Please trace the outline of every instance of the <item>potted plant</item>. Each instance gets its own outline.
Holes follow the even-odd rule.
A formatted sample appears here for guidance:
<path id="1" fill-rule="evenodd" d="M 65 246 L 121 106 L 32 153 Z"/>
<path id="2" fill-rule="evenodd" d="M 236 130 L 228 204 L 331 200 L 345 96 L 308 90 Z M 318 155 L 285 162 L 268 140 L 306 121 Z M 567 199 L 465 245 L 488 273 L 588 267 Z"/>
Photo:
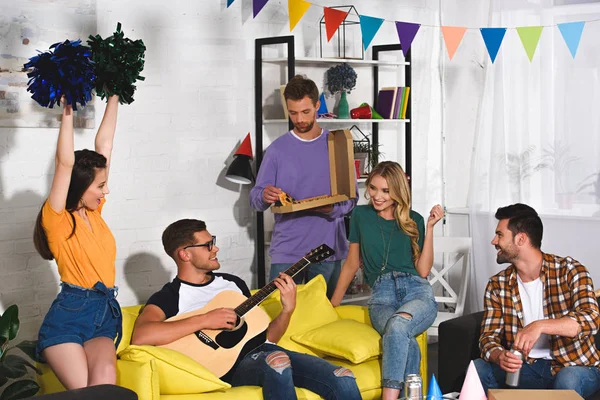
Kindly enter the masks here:
<path id="1" fill-rule="evenodd" d="M 340 100 L 338 106 L 338 110 L 337 114 L 339 119 L 350 119 L 349 107 L 346 96 L 346 94 L 351 92 L 355 88 L 356 84 L 357 75 L 354 69 L 347 63 L 343 63 L 327 69 L 325 76 L 327 90 L 333 95 L 340 92 Z"/>
<path id="2" fill-rule="evenodd" d="M 367 170 L 369 155 L 371 151 L 371 147 L 370 142 L 365 140 L 361 141 L 354 140 L 353 144 L 354 158 L 359 161 L 359 172 L 361 176 L 366 174 Z"/>
<path id="3" fill-rule="evenodd" d="M 19 330 L 20 325 L 18 317 L 18 308 L 15 304 L 6 309 L 4 313 L 0 318 L 0 382 L 1 400 L 13 400 L 25 398 L 33 396 L 38 392 L 39 386 L 36 381 L 29 379 L 20 379 L 27 375 L 28 371 L 27 367 L 39 374 L 41 373 L 31 362 L 19 355 L 8 353 L 16 348 L 20 349 L 33 360 L 35 356 L 36 341 L 24 341 L 13 347 L 9 347 L 9 342 L 16 337 Z"/>
<path id="4" fill-rule="evenodd" d="M 377 165 L 380 155 L 383 155 L 383 153 L 379 151 L 378 146 L 375 149 L 368 140 L 355 140 L 353 144 L 354 152 L 354 158 L 360 162 L 359 167 L 360 175 L 365 175 Z"/>

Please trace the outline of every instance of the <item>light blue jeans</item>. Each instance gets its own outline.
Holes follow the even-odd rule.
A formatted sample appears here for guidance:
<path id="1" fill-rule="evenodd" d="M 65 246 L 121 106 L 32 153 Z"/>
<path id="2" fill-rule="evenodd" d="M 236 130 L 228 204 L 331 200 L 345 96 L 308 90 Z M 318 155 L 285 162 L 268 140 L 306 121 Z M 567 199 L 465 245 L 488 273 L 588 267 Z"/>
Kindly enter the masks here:
<path id="1" fill-rule="evenodd" d="M 326 262 L 311 264 L 293 278 L 297 285 L 309 281 L 320 274 L 323 275 L 327 284 L 327 298 L 331 298 L 335 289 L 340 274 L 342 261 L 336 261 L 332 262 Z M 276 263 L 271 265 L 269 281 L 271 281 L 278 276 L 280 272 L 284 272 L 294 264 L 280 263 Z"/>
<path id="2" fill-rule="evenodd" d="M 327 400 L 360 400 L 361 396 L 354 376 L 349 369 L 336 366 L 325 360 L 317 357 L 287 350 L 276 345 L 265 343 L 244 357 L 233 375 L 232 386 L 261 386 L 264 400 L 290 400 L 297 399 L 295 387 L 305 388 L 319 395 Z"/>
<path id="3" fill-rule="evenodd" d="M 370 317 L 372 325 L 382 336 L 383 359 L 382 364 L 382 386 L 401 390 L 407 374 L 419 374 L 421 356 L 419 347 L 415 337 L 429 328 L 433 323 L 437 315 L 437 306 L 431 286 L 427 279 L 407 273 L 394 271 L 382 275 L 377 278 L 372 288 L 372 294 L 368 304 Z M 410 318 L 400 315 L 400 313 L 409 314 Z"/>
<path id="4" fill-rule="evenodd" d="M 600 390 L 600 370 L 596 367 L 574 366 L 564 367 L 556 374 L 552 376 L 551 369 L 551 360 L 546 360 L 540 359 L 531 364 L 523 363 L 521 369 L 518 389 L 561 389 L 566 390 L 570 389 L 576 391 L 581 397 L 585 398 Z M 482 359 L 478 359 L 473 362 L 484 389 L 487 394 L 488 389 L 509 388 L 505 383 L 506 377 L 506 371 L 502 370 L 498 364 L 491 363 L 487 362 Z"/>

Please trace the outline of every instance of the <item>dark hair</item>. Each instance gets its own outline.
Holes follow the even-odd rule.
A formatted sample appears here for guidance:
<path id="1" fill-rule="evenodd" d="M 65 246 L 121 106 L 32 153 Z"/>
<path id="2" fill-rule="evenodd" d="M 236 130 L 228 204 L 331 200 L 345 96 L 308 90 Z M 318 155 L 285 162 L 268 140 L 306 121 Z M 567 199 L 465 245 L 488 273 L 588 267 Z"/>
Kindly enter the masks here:
<path id="1" fill-rule="evenodd" d="M 295 75 L 288 83 L 285 88 L 284 93 L 284 97 L 286 101 L 291 100 L 298 101 L 303 99 L 307 95 L 315 106 L 319 99 L 319 92 L 315 82 L 310 79 L 306 78 L 302 75 Z"/>
<path id="2" fill-rule="evenodd" d="M 206 225 L 204 221 L 193 219 L 182 219 L 170 224 L 164 231 L 162 235 L 162 241 L 165 252 L 176 261 L 174 253 L 180 247 L 194 244 L 195 239 L 193 235 L 197 232 L 201 232 L 206 230 Z"/>
<path id="3" fill-rule="evenodd" d="M 528 236 L 533 247 L 540 250 L 543 233 L 543 224 L 537 212 L 531 207 L 527 205 L 518 203 L 504 207 L 501 207 L 497 209 L 495 216 L 498 220 L 508 219 L 508 229 L 512 232 L 514 236 L 519 233 L 524 233 Z"/>
<path id="4" fill-rule="evenodd" d="M 68 239 L 74 235 L 76 227 L 76 222 L 72 213 L 80 208 L 80 201 L 83 195 L 93 182 L 98 169 L 105 169 L 107 165 L 107 160 L 105 156 L 101 154 L 91 150 L 84 149 L 75 151 L 75 159 L 68 190 L 65 208 L 69 213 L 73 222 L 73 229 Z M 38 253 L 46 260 L 52 260 L 54 257 L 49 247 L 47 235 L 42 224 L 42 210 L 44 206 L 43 203 L 37 217 L 34 229 L 34 245 Z"/>

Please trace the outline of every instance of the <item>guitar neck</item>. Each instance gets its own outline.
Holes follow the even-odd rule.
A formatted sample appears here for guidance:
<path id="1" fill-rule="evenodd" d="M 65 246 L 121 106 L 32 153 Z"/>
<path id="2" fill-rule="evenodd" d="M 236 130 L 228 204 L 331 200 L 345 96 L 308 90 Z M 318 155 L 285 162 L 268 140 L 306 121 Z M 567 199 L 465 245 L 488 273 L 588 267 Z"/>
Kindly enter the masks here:
<path id="1" fill-rule="evenodd" d="M 245 301 L 240 305 L 234 309 L 237 315 L 241 317 L 263 301 L 271 294 L 278 289 L 272 280 L 271 282 L 266 285 L 252 296 Z M 293 278 L 297 274 L 303 269 L 311 263 L 307 258 L 303 258 L 285 271 L 283 272 Z"/>

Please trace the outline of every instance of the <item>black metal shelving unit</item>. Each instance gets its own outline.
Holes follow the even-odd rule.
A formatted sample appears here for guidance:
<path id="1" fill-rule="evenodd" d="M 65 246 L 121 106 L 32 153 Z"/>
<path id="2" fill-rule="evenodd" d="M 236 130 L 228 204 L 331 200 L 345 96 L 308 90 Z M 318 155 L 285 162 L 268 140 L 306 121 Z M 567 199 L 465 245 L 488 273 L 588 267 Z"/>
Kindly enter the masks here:
<path id="1" fill-rule="evenodd" d="M 288 81 L 295 75 L 296 63 L 294 44 L 294 35 L 276 37 L 260 38 L 255 40 L 255 139 L 256 171 L 260 168 L 263 157 L 263 107 L 262 103 L 263 91 L 262 83 L 263 65 L 263 50 L 264 46 L 281 45 L 287 47 L 287 73 Z M 259 289 L 266 284 L 265 264 L 264 212 L 256 212 L 256 244 L 258 285 Z M 405 162 L 404 169 L 408 176 L 412 176 L 412 142 L 411 138 L 412 132 L 411 105 L 413 96 L 409 96 L 409 102 L 407 106 L 405 128 Z M 397 51 L 402 51 L 400 44 L 393 44 L 389 45 L 372 45 L 372 59 L 377 61 L 382 53 Z M 376 107 L 379 88 L 379 67 L 376 63 L 372 66 L 373 74 L 373 107 Z M 411 87 L 411 54 L 410 49 L 404 59 L 407 63 L 404 67 L 404 86 Z M 379 126 L 378 122 L 372 122 L 372 145 L 375 149 L 379 144 Z M 293 129 L 292 123 L 288 120 L 288 129 Z M 347 60 L 351 64 L 353 60 Z"/>

